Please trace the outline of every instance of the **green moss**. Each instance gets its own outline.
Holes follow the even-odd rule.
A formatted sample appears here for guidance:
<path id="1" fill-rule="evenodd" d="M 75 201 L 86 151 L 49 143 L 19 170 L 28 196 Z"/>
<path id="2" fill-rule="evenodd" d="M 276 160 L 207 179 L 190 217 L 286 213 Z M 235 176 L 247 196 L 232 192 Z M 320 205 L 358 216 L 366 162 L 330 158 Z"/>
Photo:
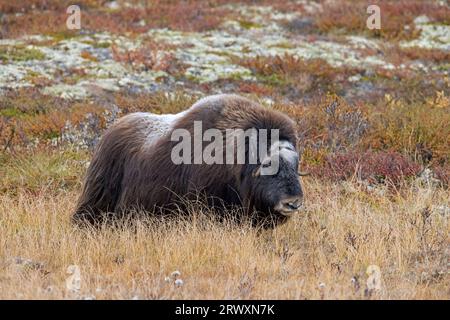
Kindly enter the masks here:
<path id="1" fill-rule="evenodd" d="M 24 79 L 25 80 L 29 82 L 34 82 L 32 81 L 36 79 L 39 78 L 40 74 L 36 72 L 31 70 L 27 70 L 27 73 Z"/>
<path id="2" fill-rule="evenodd" d="M 233 54 L 228 52 L 216 51 L 205 51 L 206 54 L 213 54 L 222 57 L 230 58 L 231 59 L 238 59 L 238 57 Z"/>
<path id="3" fill-rule="evenodd" d="M 40 151 L 22 154 L 18 156 L 6 156 L 0 159 L 0 176 L 4 177 L 0 181 L 0 193 L 13 193 L 18 189 L 26 189 L 31 191 L 40 190 L 43 185 L 50 186 L 54 188 L 69 190 L 79 185 L 82 174 L 85 169 L 85 165 L 88 155 L 86 152 L 67 149 L 59 151 Z"/>
<path id="4" fill-rule="evenodd" d="M 251 21 L 243 20 L 238 20 L 239 26 L 245 29 L 260 28 L 263 26 L 259 24 Z"/>
<path id="5" fill-rule="evenodd" d="M 290 49 L 295 48 L 295 44 L 294 46 L 292 43 L 285 41 L 287 42 L 281 42 L 270 46 L 268 47 L 273 48 Z"/>
<path id="6" fill-rule="evenodd" d="M 264 75 L 257 75 L 258 82 L 259 81 L 263 83 L 266 84 L 273 86 L 283 86 L 287 85 L 288 82 L 286 78 L 276 74 L 273 74 L 268 76 Z"/>
<path id="7" fill-rule="evenodd" d="M 249 46 L 244 46 L 241 51 L 243 52 L 241 53 L 248 54 L 252 53 L 252 48 L 248 47 Z"/>
<path id="8" fill-rule="evenodd" d="M 235 81 L 240 81 L 244 80 L 244 74 L 240 72 L 234 72 L 236 73 L 232 73 L 227 76 L 227 79 Z"/>
<path id="9" fill-rule="evenodd" d="M 3 109 L 0 109 L 0 116 L 11 117 L 20 117 L 25 115 L 26 114 L 22 111 L 18 109 L 14 108 L 7 108 Z"/>
<path id="10" fill-rule="evenodd" d="M 438 65 L 436 67 L 437 70 L 442 71 L 446 71 L 450 70 L 450 63 L 446 63 Z"/>
<path id="11" fill-rule="evenodd" d="M 83 79 L 92 78 L 92 76 L 85 75 L 74 73 L 67 77 L 63 78 L 63 83 L 68 84 L 72 84 L 70 85 L 76 84 Z M 107 78 L 105 75 L 103 78 Z M 99 77 L 96 78 L 99 79 Z"/>
<path id="12" fill-rule="evenodd" d="M 95 48 L 107 48 L 111 47 L 111 43 L 105 42 L 99 42 L 91 40 L 84 40 L 86 41 L 82 41 L 82 43 L 90 45 L 94 47 Z"/>
<path id="13" fill-rule="evenodd" d="M 112 45 L 110 43 L 106 42 L 102 42 L 98 43 L 94 43 L 93 46 L 96 48 L 108 48 Z"/>
<path id="14" fill-rule="evenodd" d="M 27 70 L 27 77 L 34 78 L 34 77 L 38 77 L 40 75 L 39 73 L 32 70 Z"/>
<path id="15" fill-rule="evenodd" d="M 0 47 L 0 60 L 4 62 L 13 61 L 17 62 L 19 61 L 38 60 L 42 60 L 45 58 L 45 54 L 39 50 L 34 48 L 16 47 Z"/>
<path id="16" fill-rule="evenodd" d="M 60 135 L 61 134 L 57 131 L 47 131 L 49 132 L 45 132 L 42 134 L 42 138 L 45 140 L 50 140 L 54 138 L 58 138 Z"/>
<path id="17" fill-rule="evenodd" d="M 76 37 L 79 35 L 75 32 L 66 30 L 68 31 L 63 31 L 51 33 L 49 35 L 54 38 L 55 42 L 59 42 L 59 41 L 71 39 Z"/>

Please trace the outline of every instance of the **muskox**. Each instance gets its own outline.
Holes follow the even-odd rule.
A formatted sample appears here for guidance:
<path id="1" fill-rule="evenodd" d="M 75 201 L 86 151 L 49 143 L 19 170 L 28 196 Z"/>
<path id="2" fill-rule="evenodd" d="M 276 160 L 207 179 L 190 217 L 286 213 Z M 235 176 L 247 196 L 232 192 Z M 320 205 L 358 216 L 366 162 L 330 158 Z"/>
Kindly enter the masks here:
<path id="1" fill-rule="evenodd" d="M 97 146 L 88 170 L 80 199 L 73 217 L 75 221 L 95 224 L 102 221 L 105 216 L 122 217 L 138 211 L 156 215 L 165 215 L 180 209 L 188 199 L 203 199 L 206 205 L 213 207 L 219 216 L 227 212 L 229 208 L 241 208 L 241 214 L 257 225 L 274 226 L 284 222 L 302 206 L 303 194 L 298 171 L 299 161 L 295 123 L 283 113 L 267 108 L 241 96 L 228 94 L 207 97 L 200 100 L 188 109 L 178 114 L 159 115 L 148 113 L 132 113 L 121 118 L 105 132 Z M 181 142 L 173 137 L 175 132 L 189 133 L 195 136 L 195 126 L 199 122 L 205 132 L 211 129 L 225 137 L 230 130 L 259 133 L 265 130 L 268 144 L 261 144 L 262 138 L 256 133 L 256 140 L 246 135 L 243 145 L 244 162 L 196 162 L 194 153 L 200 151 L 191 140 L 192 147 L 179 153 L 188 161 L 181 162 L 173 160 L 174 152 Z M 230 140 L 224 139 L 224 150 L 233 151 L 231 159 L 236 161 L 238 142 L 229 149 Z M 260 174 L 269 166 L 277 168 L 273 174 Z M 208 142 L 201 141 L 200 152 L 208 146 Z M 277 132 L 277 139 L 272 139 Z"/>

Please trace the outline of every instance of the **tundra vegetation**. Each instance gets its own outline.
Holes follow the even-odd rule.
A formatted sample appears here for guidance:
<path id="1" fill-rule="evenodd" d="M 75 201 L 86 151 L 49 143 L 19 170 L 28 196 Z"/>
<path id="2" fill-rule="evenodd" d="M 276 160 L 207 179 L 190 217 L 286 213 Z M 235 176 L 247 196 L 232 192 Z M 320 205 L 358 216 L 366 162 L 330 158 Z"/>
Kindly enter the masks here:
<path id="1" fill-rule="evenodd" d="M 68 1 L 45 0 L 0 1 L 0 265 L 0 298 L 41 299 L 150 299 L 179 298 L 280 299 L 449 299 L 450 220 L 450 9 L 448 1 L 390 0 L 369 2 L 381 6 L 382 30 L 366 29 L 367 1 L 221 1 L 80 0 L 82 30 L 66 30 Z M 79 229 L 69 223 L 92 151 L 104 129 L 121 116 L 131 112 L 175 113 L 190 107 L 198 98 L 215 93 L 238 93 L 286 114 L 297 123 L 302 160 L 299 168 L 312 174 L 302 178 L 306 207 L 285 224 L 273 230 L 260 230 L 228 221 L 222 224 L 210 218 L 211 209 L 192 202 L 192 216 L 175 221 L 157 221 L 147 218 L 97 230 Z"/>

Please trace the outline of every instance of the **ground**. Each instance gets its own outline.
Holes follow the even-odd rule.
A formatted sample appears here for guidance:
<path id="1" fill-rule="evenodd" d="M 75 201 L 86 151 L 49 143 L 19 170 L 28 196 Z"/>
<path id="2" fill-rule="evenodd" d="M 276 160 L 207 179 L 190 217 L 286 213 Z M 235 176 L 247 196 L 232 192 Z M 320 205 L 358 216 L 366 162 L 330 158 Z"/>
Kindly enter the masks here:
<path id="1" fill-rule="evenodd" d="M 0 298 L 41 299 L 170 299 L 175 298 L 284 299 L 450 299 L 450 227 L 450 89 L 450 8 L 447 1 L 370 1 L 381 6 L 381 30 L 369 30 L 366 26 L 368 1 L 253 1 L 81 1 L 81 30 L 68 30 L 66 25 L 68 1 L 31 0 L 21 4 L 0 0 L 0 227 Z M 115 228 L 105 227 L 100 230 L 81 229 L 69 223 L 92 152 L 102 132 L 120 116 L 137 110 L 171 114 L 187 108 L 202 96 L 223 92 L 243 94 L 268 107 L 283 111 L 296 121 L 302 156 L 300 169 L 311 173 L 302 179 L 306 207 L 286 224 L 274 230 L 260 231 L 250 227 L 212 221 L 212 208 L 191 208 L 193 218 L 176 221 L 141 220 Z"/>

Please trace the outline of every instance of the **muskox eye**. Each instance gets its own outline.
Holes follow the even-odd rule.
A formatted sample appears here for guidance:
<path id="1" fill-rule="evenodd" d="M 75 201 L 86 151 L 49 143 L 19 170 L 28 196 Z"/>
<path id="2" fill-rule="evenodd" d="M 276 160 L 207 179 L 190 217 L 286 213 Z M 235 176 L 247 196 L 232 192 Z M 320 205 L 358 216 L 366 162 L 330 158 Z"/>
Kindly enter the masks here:
<path id="1" fill-rule="evenodd" d="M 265 162 L 262 164 L 263 169 L 264 168 L 267 168 L 271 166 L 271 164 L 272 164 L 270 160 Z"/>

